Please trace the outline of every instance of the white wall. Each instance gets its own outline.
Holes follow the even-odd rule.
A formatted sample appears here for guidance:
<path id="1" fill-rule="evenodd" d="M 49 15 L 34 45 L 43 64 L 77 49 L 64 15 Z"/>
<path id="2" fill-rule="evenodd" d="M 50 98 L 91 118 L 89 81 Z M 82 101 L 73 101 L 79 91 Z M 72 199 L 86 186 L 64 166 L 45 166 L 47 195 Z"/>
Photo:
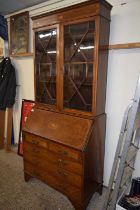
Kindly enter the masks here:
<path id="1" fill-rule="evenodd" d="M 129 49 L 125 50 L 110 50 L 109 55 L 108 73 L 107 88 L 107 99 L 106 104 L 107 122 L 106 143 L 105 164 L 104 177 L 104 181 L 105 185 L 107 185 L 109 178 L 115 153 L 116 145 L 117 147 L 118 138 L 124 112 L 127 106 L 130 102 L 133 97 L 137 80 L 140 73 L 140 49 Z M 117 1 L 113 0 L 108 1 L 114 4 L 111 15 L 111 23 L 110 40 L 110 44 L 116 44 L 134 42 L 140 42 L 140 29 L 139 25 L 140 19 L 140 1 L 134 0 L 125 0 L 127 1 L 121 0 Z M 136 163 L 136 171 L 133 175 L 140 176 L 140 167 L 139 163 L 140 157 L 140 151 Z M 120 3 L 127 3 L 123 5 Z"/>
<path id="2" fill-rule="evenodd" d="M 107 88 L 107 100 L 106 104 L 107 120 L 106 145 L 105 161 L 104 174 L 104 184 L 107 185 L 109 178 L 114 156 L 117 143 L 122 120 L 125 108 L 129 103 L 133 97 L 137 79 L 140 72 L 140 49 L 129 49 L 127 50 L 110 50 L 109 55 L 108 73 Z M 114 5 L 111 15 L 111 23 L 110 44 L 115 44 L 131 42 L 140 42 L 140 29 L 139 25 L 140 21 L 140 0 L 107 0 Z M 33 58 L 32 57 L 28 58 L 14 58 L 13 62 L 16 68 L 17 74 L 18 83 L 21 85 L 18 90 L 17 101 L 14 108 L 15 132 L 15 138 L 18 143 L 18 136 L 20 113 L 21 98 L 34 99 L 33 70 Z M 53 10 L 56 8 L 61 7 L 78 2 L 82 2 L 79 0 L 72 1 L 68 0 L 58 1 L 60 3 L 56 4 L 57 0 L 50 0 L 48 7 L 44 6 L 48 3 L 42 4 L 41 5 L 46 7 L 35 7 L 29 8 L 30 12 L 30 15 L 34 15 L 39 14 L 46 11 Z M 140 176 L 140 168 L 139 164 L 140 158 L 140 153 L 139 153 L 136 164 L 136 170 L 135 175 Z M 31 37 L 31 50 L 32 48 L 32 35 Z M 120 4 L 127 3 L 123 5 Z"/>
<path id="3" fill-rule="evenodd" d="M 25 57 L 21 58 L 16 58 L 12 59 L 12 62 L 16 69 L 16 76 L 17 82 L 18 88 L 17 86 L 16 102 L 14 106 L 13 111 L 14 115 L 13 116 L 14 126 L 14 130 L 15 142 L 18 142 L 19 134 L 20 123 L 20 119 L 21 109 L 22 99 L 25 99 L 34 100 L 34 72 L 33 59 L 32 57 L 26 58 L 28 57 Z"/>

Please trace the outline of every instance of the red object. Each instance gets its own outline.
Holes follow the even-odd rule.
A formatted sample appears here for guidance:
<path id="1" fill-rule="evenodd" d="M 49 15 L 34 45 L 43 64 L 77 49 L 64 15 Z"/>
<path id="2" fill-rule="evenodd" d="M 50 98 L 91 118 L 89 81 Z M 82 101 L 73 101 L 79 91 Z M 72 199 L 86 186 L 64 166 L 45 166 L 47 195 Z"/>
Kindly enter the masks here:
<path id="1" fill-rule="evenodd" d="M 22 118 L 22 128 L 23 128 L 30 113 L 31 112 L 34 105 L 34 103 L 24 101 L 23 104 Z"/>
<path id="2" fill-rule="evenodd" d="M 19 142 L 18 153 L 19 155 L 23 155 L 23 151 L 22 136 L 22 130 L 25 125 L 26 122 L 28 117 L 31 112 L 32 110 L 33 112 L 33 108 L 35 104 L 34 101 L 25 100 L 24 99 L 22 103 L 21 118 L 20 130 L 19 137 Z"/>

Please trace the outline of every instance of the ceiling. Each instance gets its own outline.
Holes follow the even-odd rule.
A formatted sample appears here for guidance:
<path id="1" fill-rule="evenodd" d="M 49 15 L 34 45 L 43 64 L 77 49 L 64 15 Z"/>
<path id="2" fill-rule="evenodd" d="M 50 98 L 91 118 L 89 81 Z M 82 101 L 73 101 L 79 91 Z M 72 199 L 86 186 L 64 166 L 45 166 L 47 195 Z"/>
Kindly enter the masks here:
<path id="1" fill-rule="evenodd" d="M 10 1 L 6 0 L 0 0 L 0 15 L 5 15 L 15 12 L 19 10 L 24 9 L 31 6 L 38 5 L 36 4 L 42 3 L 47 1 L 49 0 L 8 0 Z"/>

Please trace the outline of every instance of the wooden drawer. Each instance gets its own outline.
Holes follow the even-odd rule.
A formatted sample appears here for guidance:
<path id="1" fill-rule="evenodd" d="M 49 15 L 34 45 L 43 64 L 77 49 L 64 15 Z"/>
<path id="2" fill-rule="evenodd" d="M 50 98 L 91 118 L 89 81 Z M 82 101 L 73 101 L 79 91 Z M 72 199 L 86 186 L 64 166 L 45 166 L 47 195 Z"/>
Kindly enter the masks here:
<path id="1" fill-rule="evenodd" d="M 49 150 L 54 152 L 64 157 L 66 157 L 74 159 L 78 162 L 82 162 L 82 157 L 81 153 L 77 150 L 77 151 L 73 149 L 69 148 L 59 144 L 53 143 L 49 143 Z"/>
<path id="2" fill-rule="evenodd" d="M 82 186 L 82 176 L 81 176 L 77 174 L 72 173 L 74 172 L 70 172 L 63 167 L 62 165 L 58 164 L 54 164 L 51 162 L 44 159 L 44 160 L 40 158 L 26 154 L 25 153 L 24 160 L 32 164 L 38 168 L 39 168 L 45 172 L 47 172 L 58 178 L 62 181 L 65 179 L 65 181 L 72 184 L 73 185 L 79 187 L 77 188 L 81 188 Z"/>
<path id="3" fill-rule="evenodd" d="M 26 173 L 32 176 L 40 179 L 52 187 L 68 196 L 71 199 L 69 200 L 73 200 L 79 203 L 80 203 L 82 199 L 81 191 L 82 190 L 68 183 L 65 179 L 61 180 L 60 178 L 41 169 L 40 169 L 32 164 L 26 161 L 24 163 L 24 169 Z"/>
<path id="4" fill-rule="evenodd" d="M 42 138 L 31 134 L 27 134 L 23 133 L 23 140 L 28 142 L 31 143 L 37 147 L 39 146 L 44 148 L 48 148 L 48 144 L 47 141 Z"/>
<path id="5" fill-rule="evenodd" d="M 23 136 L 24 141 L 26 141 L 35 145 L 38 146 L 45 148 L 60 155 L 64 157 L 66 157 L 74 159 L 79 162 L 82 162 L 82 157 L 81 153 L 77 150 L 72 149 L 56 143 L 47 139 L 44 139 L 40 137 L 27 133 L 25 133 L 23 134 L 24 138 Z"/>
<path id="6" fill-rule="evenodd" d="M 80 175 L 83 175 L 83 167 L 80 163 L 73 160 L 52 152 L 48 150 L 38 147 L 25 141 L 24 140 L 23 147 L 23 151 L 24 158 L 29 160 L 30 162 L 34 163 L 38 161 L 48 163 L 46 162 L 51 163 L 60 167 L 67 171 Z"/>
<path id="7" fill-rule="evenodd" d="M 41 178 L 42 179 L 43 178 L 43 174 L 41 170 L 37 170 L 39 169 L 32 164 L 26 161 L 24 161 L 24 171 L 30 175 L 37 178 Z"/>

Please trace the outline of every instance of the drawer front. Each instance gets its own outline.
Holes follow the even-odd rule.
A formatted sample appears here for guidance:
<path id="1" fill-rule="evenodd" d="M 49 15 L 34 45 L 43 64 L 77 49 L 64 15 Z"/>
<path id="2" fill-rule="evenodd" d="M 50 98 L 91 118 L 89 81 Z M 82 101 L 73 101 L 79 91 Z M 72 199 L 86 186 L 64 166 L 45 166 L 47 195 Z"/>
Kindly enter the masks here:
<path id="1" fill-rule="evenodd" d="M 44 171 L 45 172 L 47 172 L 58 178 L 62 181 L 65 180 L 67 182 L 72 184 L 73 185 L 79 187 L 77 188 L 81 188 L 82 186 L 82 176 L 78 175 L 79 174 L 75 174 L 71 172 L 70 172 L 63 167 L 63 166 L 58 164 L 54 164 L 51 162 L 44 159 L 44 160 L 40 158 L 26 154 L 25 155 L 24 157 L 25 161 L 26 161 L 32 164 L 38 168 Z"/>
<path id="2" fill-rule="evenodd" d="M 75 150 L 64 146 L 51 141 L 31 134 L 24 133 L 23 135 L 24 141 L 26 141 L 40 147 L 47 149 L 60 155 L 64 157 L 71 158 L 77 161 L 78 162 L 82 162 L 82 157 L 81 152 Z"/>
<path id="3" fill-rule="evenodd" d="M 61 145 L 54 143 L 49 143 L 49 150 L 58 154 L 66 158 L 71 158 L 76 160 L 76 161 L 81 163 L 82 161 L 82 156 L 80 152 L 69 148 L 62 145 Z"/>
<path id="4" fill-rule="evenodd" d="M 60 155 L 61 154 L 54 153 L 44 149 L 36 146 L 25 141 L 23 143 L 23 149 L 24 153 L 23 154 L 25 159 L 29 158 L 28 159 L 30 162 L 35 163 L 38 161 L 42 161 L 48 163 L 46 162 L 56 165 L 65 170 L 79 175 L 83 175 L 83 167 L 80 163 L 73 160 Z"/>
<path id="5" fill-rule="evenodd" d="M 38 146 L 41 147 L 45 148 L 46 150 L 48 148 L 48 144 L 46 140 L 44 140 L 40 137 L 34 135 L 28 134 L 23 133 L 23 137 L 24 141 L 26 141 L 33 144 L 34 145 L 38 147 Z"/>
<path id="6" fill-rule="evenodd" d="M 58 177 L 45 171 L 40 169 L 32 164 L 26 161 L 24 163 L 24 168 L 25 172 L 30 174 L 32 176 L 41 179 L 41 180 L 57 190 L 63 193 L 69 197 L 70 199 L 80 203 L 82 200 L 82 198 L 81 189 L 78 188 L 70 184 L 64 179 L 62 180 Z"/>
<path id="7" fill-rule="evenodd" d="M 34 177 L 36 177 L 42 179 L 43 178 L 43 174 L 41 170 L 39 170 L 39 168 L 34 166 L 33 164 L 29 163 L 26 161 L 24 161 L 24 171 Z"/>

